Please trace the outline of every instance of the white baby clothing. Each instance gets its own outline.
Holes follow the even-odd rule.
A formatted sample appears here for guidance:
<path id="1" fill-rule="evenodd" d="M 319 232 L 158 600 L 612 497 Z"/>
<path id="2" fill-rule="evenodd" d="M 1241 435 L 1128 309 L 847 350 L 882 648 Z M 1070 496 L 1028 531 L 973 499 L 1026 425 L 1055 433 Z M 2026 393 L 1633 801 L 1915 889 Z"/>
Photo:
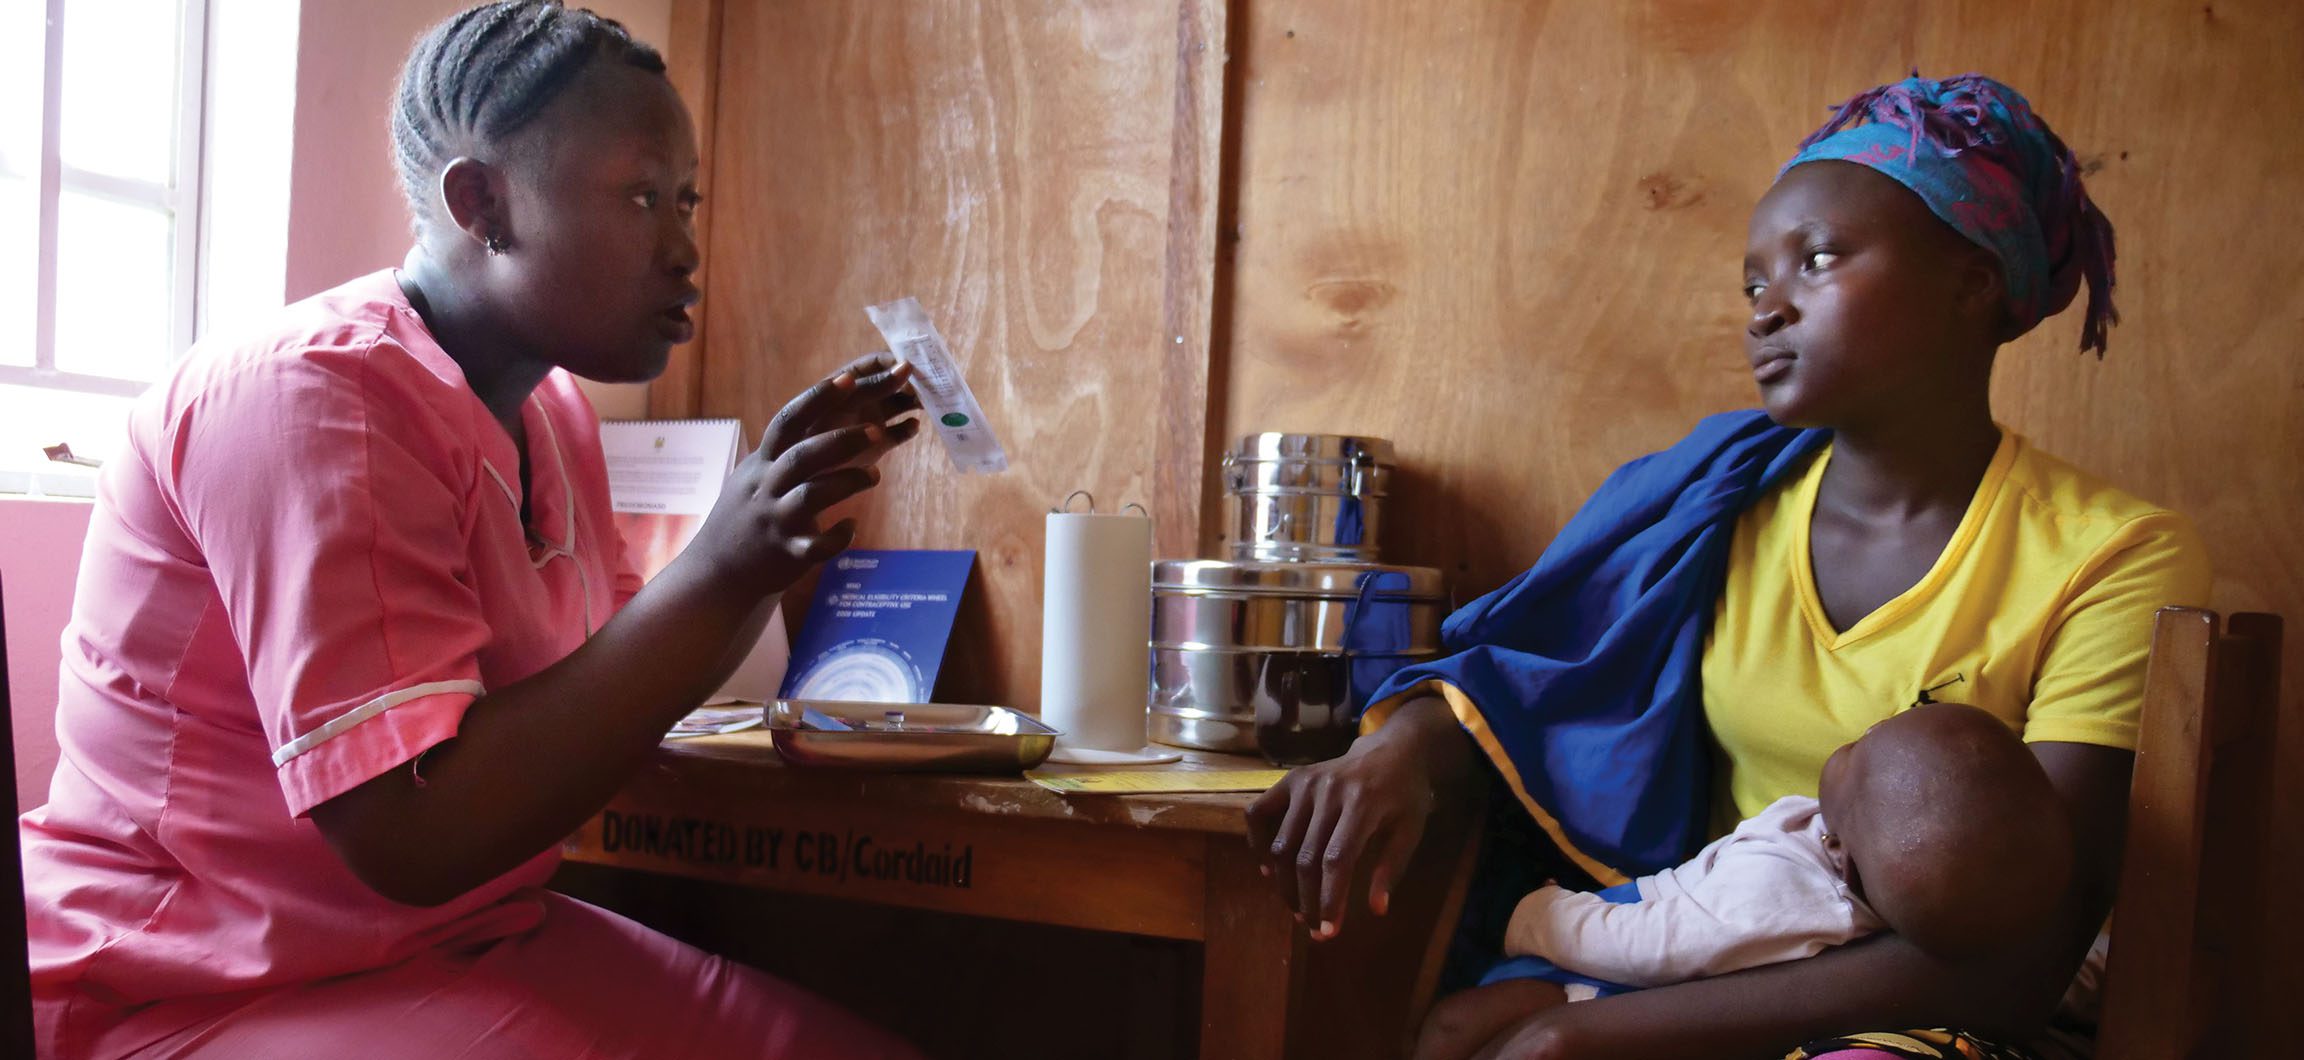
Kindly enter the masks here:
<path id="1" fill-rule="evenodd" d="M 1546 885 L 1520 900 L 1507 927 L 1506 953 L 1544 958 L 1571 972 L 1639 988 L 1665 985 L 1808 956 L 1885 928 L 1883 920 L 1848 887 L 1848 864 L 1822 842 L 1826 831 L 1817 799 L 1788 795 L 1680 865 L 1636 880 L 1639 902 L 1617 903 L 1600 896 Z"/>

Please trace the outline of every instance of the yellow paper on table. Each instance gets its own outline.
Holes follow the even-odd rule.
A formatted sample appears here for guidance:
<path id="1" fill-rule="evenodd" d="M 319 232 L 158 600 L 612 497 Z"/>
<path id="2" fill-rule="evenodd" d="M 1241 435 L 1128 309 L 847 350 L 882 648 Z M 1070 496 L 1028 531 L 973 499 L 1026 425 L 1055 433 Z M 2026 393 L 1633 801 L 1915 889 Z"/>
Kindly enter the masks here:
<path id="1" fill-rule="evenodd" d="M 1178 770 L 1140 770 L 1055 774 L 1027 770 L 1024 777 L 1045 788 L 1065 794 L 1143 794 L 1261 792 L 1275 785 L 1287 773 L 1285 769 L 1196 771 Z"/>

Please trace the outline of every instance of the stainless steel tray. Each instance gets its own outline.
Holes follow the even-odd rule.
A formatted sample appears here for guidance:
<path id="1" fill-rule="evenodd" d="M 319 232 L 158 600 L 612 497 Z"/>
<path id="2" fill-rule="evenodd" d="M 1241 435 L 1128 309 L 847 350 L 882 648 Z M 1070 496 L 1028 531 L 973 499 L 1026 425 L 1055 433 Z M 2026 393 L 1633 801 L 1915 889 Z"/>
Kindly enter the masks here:
<path id="1" fill-rule="evenodd" d="M 764 722 L 779 755 L 792 764 L 895 771 L 1012 772 L 1037 766 L 1049 756 L 1058 732 L 1031 715 L 1003 707 L 806 700 L 777 700 L 764 707 Z"/>

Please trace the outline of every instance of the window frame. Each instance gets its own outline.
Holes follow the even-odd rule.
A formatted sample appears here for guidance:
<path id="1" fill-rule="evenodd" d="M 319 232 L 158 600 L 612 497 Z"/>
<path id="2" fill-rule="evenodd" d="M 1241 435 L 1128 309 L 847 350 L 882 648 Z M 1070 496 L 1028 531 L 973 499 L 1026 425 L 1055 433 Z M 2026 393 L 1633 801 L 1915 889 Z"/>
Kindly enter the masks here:
<path id="1" fill-rule="evenodd" d="M 173 165 L 168 184 L 117 177 L 64 166 L 61 156 L 65 14 L 66 0 L 46 0 L 40 151 L 34 166 L 39 197 L 35 299 L 35 334 L 32 366 L 0 363 L 0 384 L 132 397 L 139 395 L 191 346 L 199 328 L 205 284 L 202 249 L 206 242 L 204 185 L 208 0 L 174 0 L 179 17 L 176 126 Z M 170 218 L 172 246 L 170 345 L 166 358 L 145 378 L 127 378 L 58 370 L 56 364 L 58 229 L 61 196 L 66 189 L 115 201 L 165 211 Z"/>

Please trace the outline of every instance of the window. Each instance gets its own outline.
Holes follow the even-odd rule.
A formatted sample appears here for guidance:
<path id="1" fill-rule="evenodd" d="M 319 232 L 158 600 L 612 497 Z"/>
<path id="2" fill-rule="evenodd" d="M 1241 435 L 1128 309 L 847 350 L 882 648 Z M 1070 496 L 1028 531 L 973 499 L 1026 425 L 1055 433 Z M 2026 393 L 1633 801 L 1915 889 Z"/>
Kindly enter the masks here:
<path id="1" fill-rule="evenodd" d="M 86 473 L 46 462 L 39 448 L 65 441 L 82 455 L 106 458 L 119 446 L 128 400 L 165 372 L 193 341 L 199 296 L 202 108 L 207 0 L 10 0 L 0 6 L 0 97 L 11 104 L 0 111 L 0 492 L 86 492 Z"/>

